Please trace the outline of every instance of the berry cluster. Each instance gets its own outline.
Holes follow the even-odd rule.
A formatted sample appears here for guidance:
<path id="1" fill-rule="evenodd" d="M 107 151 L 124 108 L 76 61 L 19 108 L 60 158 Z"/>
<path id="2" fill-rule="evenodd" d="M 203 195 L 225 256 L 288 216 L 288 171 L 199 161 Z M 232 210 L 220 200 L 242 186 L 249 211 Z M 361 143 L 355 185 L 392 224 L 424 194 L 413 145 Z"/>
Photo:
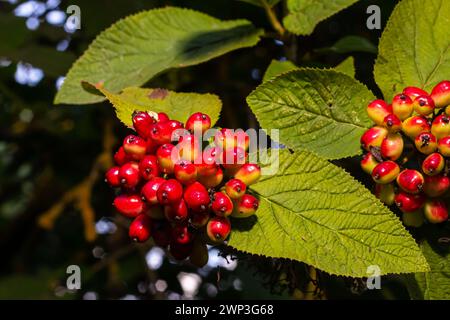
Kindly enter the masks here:
<path id="1" fill-rule="evenodd" d="M 207 243 L 218 244 L 227 239 L 231 230 L 231 224 L 228 217 L 243 218 L 253 215 L 257 209 L 259 202 L 254 196 L 246 193 L 247 186 L 257 182 L 261 174 L 260 166 L 248 162 L 247 150 L 249 145 L 249 136 L 242 130 L 235 131 L 228 129 L 216 130 L 212 140 L 203 147 L 203 143 L 195 133 L 202 135 L 211 128 L 211 121 L 208 115 L 201 113 L 195 113 L 190 116 L 185 125 L 178 121 L 170 119 L 165 113 L 135 112 L 132 119 L 136 135 L 128 135 L 114 157 L 116 165 L 106 172 L 106 181 L 111 187 L 121 189 L 113 203 L 118 212 L 126 217 L 134 219 L 129 226 L 129 235 L 134 241 L 143 242 L 152 237 L 155 243 L 162 247 L 168 247 L 172 256 L 178 260 L 183 260 L 188 257 L 195 265 L 202 266 L 207 262 Z"/>
<path id="2" fill-rule="evenodd" d="M 392 105 L 382 100 L 375 100 L 368 105 L 367 111 L 370 118 L 376 125 L 365 132 L 361 138 L 361 146 L 366 152 L 361 162 L 362 170 L 371 175 L 376 184 L 375 193 L 377 197 L 387 205 L 396 205 L 403 213 L 403 220 L 406 225 L 418 227 L 424 222 L 424 217 L 431 223 L 440 223 L 448 220 L 448 212 L 447 205 L 443 199 L 443 195 L 449 190 L 450 182 L 448 175 L 450 168 L 450 105 L 450 81 L 443 81 L 436 85 L 430 94 L 418 87 L 408 87 L 393 98 Z"/>

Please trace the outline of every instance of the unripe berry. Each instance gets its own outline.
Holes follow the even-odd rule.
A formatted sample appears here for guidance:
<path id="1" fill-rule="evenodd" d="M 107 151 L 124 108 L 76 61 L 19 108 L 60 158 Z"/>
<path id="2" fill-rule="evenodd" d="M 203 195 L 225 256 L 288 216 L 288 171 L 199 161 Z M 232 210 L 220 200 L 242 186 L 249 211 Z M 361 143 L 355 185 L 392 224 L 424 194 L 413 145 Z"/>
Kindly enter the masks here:
<path id="1" fill-rule="evenodd" d="M 187 160 L 193 162 L 199 157 L 200 157 L 202 153 L 201 146 L 201 142 L 196 136 L 192 134 L 187 134 L 189 135 L 184 135 L 180 137 L 179 142 L 177 145 L 177 148 L 181 159 Z"/>
<path id="2" fill-rule="evenodd" d="M 439 175 L 435 176 L 425 176 L 425 180 L 423 188 L 424 193 L 428 196 L 431 197 L 437 197 L 442 195 L 449 190 L 450 186 L 450 179 L 446 176 L 442 175 Z"/>
<path id="3" fill-rule="evenodd" d="M 189 216 L 188 207 L 187 209 L 186 202 L 182 198 L 178 203 L 170 205 L 166 205 L 164 208 L 164 214 L 167 220 L 171 222 L 181 222 L 186 220 Z"/>
<path id="4" fill-rule="evenodd" d="M 246 191 L 246 186 L 241 180 L 237 179 L 233 178 L 235 179 L 230 179 L 225 185 L 225 190 L 228 196 L 233 200 L 241 198 L 245 193 Z"/>
<path id="5" fill-rule="evenodd" d="M 424 184 L 424 178 L 422 174 L 418 171 L 410 169 L 406 169 L 402 171 L 401 171 L 396 180 L 400 188 L 406 192 L 413 194 L 417 194 L 417 193 L 421 192 Z"/>
<path id="6" fill-rule="evenodd" d="M 151 126 L 157 121 L 147 112 L 134 112 L 132 118 L 133 126 L 136 131 L 138 135 L 146 139 L 150 137 L 150 132 Z"/>
<path id="7" fill-rule="evenodd" d="M 417 87 L 408 87 L 403 90 L 403 94 L 404 94 L 408 96 L 414 101 L 417 97 L 425 95 L 428 95 L 428 93 L 422 89 L 421 89 Z"/>
<path id="8" fill-rule="evenodd" d="M 151 228 L 152 222 L 150 218 L 145 214 L 139 214 L 133 221 L 130 225 L 129 228 L 129 236 L 133 241 L 138 242 L 143 242 L 147 241 L 150 237 L 151 233 Z"/>
<path id="9" fill-rule="evenodd" d="M 174 174 L 177 180 L 181 182 L 182 184 L 187 185 L 191 184 L 197 180 L 197 169 L 195 165 L 190 162 L 185 160 L 180 160 L 174 167 Z"/>
<path id="10" fill-rule="evenodd" d="M 120 187 L 121 184 L 120 179 L 120 167 L 116 166 L 111 168 L 106 172 L 105 177 L 105 182 L 109 184 L 112 187 Z"/>
<path id="11" fill-rule="evenodd" d="M 194 235 L 189 229 L 187 224 L 183 225 L 183 224 L 179 225 L 176 225 L 172 227 L 172 241 L 179 244 L 186 244 L 190 243 L 194 239 Z"/>
<path id="12" fill-rule="evenodd" d="M 164 220 L 160 220 L 162 221 L 153 221 L 151 230 L 151 234 L 154 241 L 157 246 L 164 248 L 168 246 L 170 244 L 171 240 L 171 233 L 172 233 L 170 224 Z"/>
<path id="13" fill-rule="evenodd" d="M 177 260 L 180 261 L 184 260 L 190 256 L 193 248 L 192 243 L 182 244 L 175 242 L 171 242 L 169 246 L 169 251 L 172 257 Z"/>
<path id="14" fill-rule="evenodd" d="M 237 204 L 231 216 L 235 218 L 246 218 L 254 214 L 255 214 L 256 210 L 258 209 L 259 203 L 258 199 L 252 195 L 248 194 L 244 194 L 238 201 L 237 199 Z"/>
<path id="15" fill-rule="evenodd" d="M 375 158 L 371 152 L 367 152 L 363 157 L 360 163 L 362 168 L 364 172 L 371 175 L 373 170 L 379 163 Z"/>
<path id="16" fill-rule="evenodd" d="M 137 163 L 133 162 L 128 162 L 120 167 L 119 174 L 120 182 L 123 187 L 131 189 L 137 186 L 140 181 L 139 165 Z"/>
<path id="17" fill-rule="evenodd" d="M 189 261 L 195 266 L 199 268 L 205 266 L 208 261 L 209 256 L 208 253 L 208 249 L 206 244 L 198 238 L 196 238 L 193 243 L 193 246 L 192 251 L 189 257 Z"/>
<path id="18" fill-rule="evenodd" d="M 433 176 L 438 174 L 444 169 L 445 161 L 442 155 L 438 153 L 433 153 L 429 155 L 428 155 L 424 161 L 422 163 L 422 171 L 426 174 L 430 176 Z"/>
<path id="19" fill-rule="evenodd" d="M 420 96 L 415 99 L 413 104 L 415 112 L 421 115 L 426 116 L 427 116 L 434 112 L 435 106 L 433 99 L 429 96 L 427 95 L 423 95 L 421 96 Z"/>
<path id="20" fill-rule="evenodd" d="M 404 94 L 399 94 L 393 98 L 392 105 L 392 109 L 394 114 L 403 121 L 404 120 L 409 117 L 410 117 L 413 111 L 413 102 L 411 98 Z"/>
<path id="21" fill-rule="evenodd" d="M 394 202 L 395 196 L 395 192 L 393 184 L 376 184 L 375 189 L 375 195 L 380 201 L 389 206 L 393 204 Z"/>
<path id="22" fill-rule="evenodd" d="M 392 107 L 388 105 L 385 101 L 379 99 L 371 102 L 367 107 L 367 112 L 369 117 L 372 121 L 378 125 L 382 125 L 384 120 L 386 116 L 392 113 Z"/>
<path id="23" fill-rule="evenodd" d="M 123 143 L 123 147 L 126 154 L 130 156 L 133 160 L 138 160 L 142 159 L 145 155 L 147 147 L 147 143 L 146 140 L 138 136 L 133 135 L 129 135 L 124 139 Z"/>
<path id="24" fill-rule="evenodd" d="M 426 154 L 430 154 L 436 151 L 437 147 L 437 142 L 436 137 L 432 134 L 428 132 L 423 132 L 416 137 L 414 141 L 416 147 L 421 153 Z"/>
<path id="25" fill-rule="evenodd" d="M 387 128 L 390 133 L 396 133 L 402 130 L 402 121 L 394 114 L 388 114 L 384 119 L 382 125 L 383 127 Z"/>
<path id="26" fill-rule="evenodd" d="M 434 101 L 437 108 L 442 108 L 447 106 L 450 105 L 450 81 L 442 81 L 434 87 L 432 91 L 431 96 Z"/>
<path id="27" fill-rule="evenodd" d="M 384 159 L 391 160 L 395 161 L 396 160 L 400 157 L 403 151 L 404 143 L 403 144 L 403 139 L 401 135 L 397 133 L 393 134 L 389 134 L 383 141 L 381 147 L 381 154 Z"/>
<path id="28" fill-rule="evenodd" d="M 149 205 L 153 205 L 158 204 L 157 193 L 157 192 L 159 188 L 166 180 L 160 177 L 154 177 L 154 178 L 150 180 L 142 187 L 141 192 L 142 195 L 145 200 Z"/>
<path id="29" fill-rule="evenodd" d="M 141 176 L 144 180 L 150 180 L 154 178 L 155 177 L 159 176 L 160 173 L 158 163 L 157 157 L 153 155 L 147 155 L 140 161 L 139 165 L 139 169 Z"/>
<path id="30" fill-rule="evenodd" d="M 194 211 L 199 212 L 206 212 L 210 203 L 210 199 L 209 194 L 206 188 L 202 184 L 198 182 L 194 182 L 193 184 L 189 185 L 186 189 L 184 193 L 184 198 L 188 207 Z"/>
<path id="31" fill-rule="evenodd" d="M 219 243 L 224 241 L 229 235 L 231 230 L 231 224 L 228 218 L 215 216 L 210 219 L 208 223 L 206 228 L 207 234 L 209 238 L 211 241 Z"/>
<path id="32" fill-rule="evenodd" d="M 228 216 L 232 213 L 233 209 L 233 204 L 230 198 L 225 193 L 221 192 L 216 192 L 213 197 L 213 200 L 211 204 L 211 208 L 214 213 L 219 216 Z"/>
<path id="33" fill-rule="evenodd" d="M 160 146 L 157 151 L 156 154 L 160 171 L 165 172 L 163 173 L 171 174 L 174 172 L 174 168 L 175 164 L 178 160 L 178 154 L 177 150 L 175 146 L 169 143 Z"/>
<path id="34" fill-rule="evenodd" d="M 440 200 L 428 200 L 425 204 L 424 210 L 424 214 L 426 218 L 430 223 L 435 224 L 444 222 L 448 220 L 448 211 L 447 206 L 444 201 Z"/>
<path id="35" fill-rule="evenodd" d="M 190 218 L 190 222 L 193 227 L 196 228 L 200 228 L 205 226 L 208 222 L 210 218 L 210 214 L 206 213 L 193 212 Z"/>
<path id="36" fill-rule="evenodd" d="M 222 170 L 219 166 L 214 174 L 207 176 L 200 176 L 197 180 L 207 188 L 213 188 L 218 186 L 222 182 L 224 174 Z"/>
<path id="37" fill-rule="evenodd" d="M 142 213 L 145 207 L 143 202 L 141 198 L 137 195 L 133 194 L 134 195 L 128 195 L 124 194 L 116 197 L 114 200 L 113 204 L 117 211 L 126 217 L 133 218 L 137 216 Z"/>
<path id="38" fill-rule="evenodd" d="M 157 116 L 157 122 L 161 123 L 168 122 L 170 120 L 169 116 L 165 113 L 163 112 L 159 112 Z"/>
<path id="39" fill-rule="evenodd" d="M 245 132 L 241 129 L 237 129 L 234 133 L 235 138 L 234 141 L 234 146 L 237 147 L 238 147 L 244 150 L 248 150 L 250 142 L 249 136 L 248 136 L 246 132 Z"/>
<path id="40" fill-rule="evenodd" d="M 441 154 L 445 157 L 450 157 L 450 136 L 447 136 L 440 139 L 439 138 L 438 145 L 438 149 Z"/>
<path id="41" fill-rule="evenodd" d="M 446 136 L 450 136 L 450 117 L 445 114 L 444 114 L 437 116 L 432 123 L 431 129 L 431 133 L 438 139 L 442 138 Z"/>
<path id="42" fill-rule="evenodd" d="M 422 208 L 426 200 L 426 197 L 422 194 L 411 194 L 404 192 L 400 192 L 395 196 L 394 201 L 398 208 L 403 212 L 412 212 Z"/>
<path id="43" fill-rule="evenodd" d="M 406 135 L 412 139 L 414 139 L 421 133 L 426 132 L 430 132 L 431 128 L 431 127 L 428 121 L 429 120 L 424 117 L 420 116 L 412 116 L 403 121 L 402 126 L 402 130 Z"/>
<path id="44" fill-rule="evenodd" d="M 177 203 L 182 199 L 183 195 L 183 189 L 182 185 L 176 180 L 174 179 L 170 179 L 166 181 L 158 188 L 157 194 L 158 202 L 162 205 L 176 204 Z"/>
<path id="45" fill-rule="evenodd" d="M 380 163 L 373 169 L 372 173 L 372 177 L 373 179 L 376 183 L 385 184 L 389 183 L 395 180 L 399 174 L 400 170 L 398 164 L 392 161 L 387 161 Z"/>
<path id="46" fill-rule="evenodd" d="M 248 186 L 258 182 L 261 176 L 261 170 L 260 166 L 256 164 L 248 163 L 249 164 L 244 164 L 236 173 L 233 177 L 242 181 L 242 182 Z"/>
<path id="47" fill-rule="evenodd" d="M 228 148 L 223 151 L 221 158 L 222 162 L 222 166 L 226 169 L 233 170 L 237 170 L 243 166 L 246 162 L 248 157 L 248 155 L 244 149 L 239 147 L 235 147 L 233 148 Z"/>
<path id="48" fill-rule="evenodd" d="M 417 228 L 423 225 L 424 221 L 424 217 L 423 210 L 416 210 L 418 211 L 408 212 L 404 212 L 402 215 L 402 220 L 405 225 L 409 227 L 413 227 Z"/>
<path id="49" fill-rule="evenodd" d="M 131 156 L 128 155 L 125 151 L 122 145 L 114 155 L 114 163 L 115 161 L 116 165 L 121 166 L 126 163 L 132 160 Z"/>
<path id="50" fill-rule="evenodd" d="M 211 128 L 211 120 L 209 116 L 205 114 L 198 112 L 191 115 L 186 122 L 185 127 L 186 129 L 191 131 L 194 132 L 194 127 L 196 124 L 201 131 L 203 133 L 209 129 Z"/>
<path id="51" fill-rule="evenodd" d="M 388 134 L 388 130 L 386 128 L 380 127 L 375 126 L 367 130 L 362 136 L 360 140 L 361 146 L 367 151 L 371 151 L 369 150 L 373 147 L 381 147 L 381 145 L 384 139 Z"/>

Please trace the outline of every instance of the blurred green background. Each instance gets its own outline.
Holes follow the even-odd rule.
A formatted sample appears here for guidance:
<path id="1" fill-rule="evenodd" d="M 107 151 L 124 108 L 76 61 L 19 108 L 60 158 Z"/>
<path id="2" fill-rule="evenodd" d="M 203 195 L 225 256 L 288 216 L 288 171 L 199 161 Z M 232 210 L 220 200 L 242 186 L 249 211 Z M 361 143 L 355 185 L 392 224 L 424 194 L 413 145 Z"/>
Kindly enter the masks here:
<path id="1" fill-rule="evenodd" d="M 244 2 L 233 0 L 203 1 L 199 0 L 173 1 L 143 0 L 113 1 L 109 0 L 33 1 L 0 0 L 0 299 L 22 298 L 29 299 L 131 299 L 294 298 L 311 298 L 307 267 L 301 264 L 239 255 L 239 260 L 233 259 L 235 254 L 225 251 L 220 257 L 218 248 L 210 248 L 210 261 L 206 267 L 197 269 L 187 264 L 176 264 L 160 249 L 148 244 L 141 245 L 131 244 L 127 236 L 126 223 L 115 214 L 111 206 L 113 193 L 102 181 L 103 171 L 94 165 L 98 155 L 104 151 L 104 137 L 113 138 L 113 150 L 127 131 L 116 118 L 110 105 L 106 103 L 82 106 L 54 106 L 52 100 L 70 66 L 83 52 L 96 35 L 120 18 L 143 10 L 169 5 L 192 8 L 222 19 L 244 18 L 269 31 L 256 47 L 235 51 L 197 66 L 169 71 L 150 81 L 146 86 L 161 87 L 184 92 L 210 92 L 219 95 L 224 105 L 219 125 L 234 128 L 258 127 L 257 122 L 246 105 L 245 98 L 260 82 L 271 60 L 291 60 L 302 66 L 333 67 L 350 56 L 354 56 L 357 73 L 356 77 L 378 93 L 373 80 L 372 72 L 380 31 L 366 29 L 366 8 L 374 3 L 381 7 L 383 27 L 397 1 L 362 1 L 320 24 L 310 37 L 292 37 L 285 43 L 275 39 L 264 10 Z M 333 299 L 408 298 L 405 289 L 396 278 L 383 278 L 383 290 L 365 291 L 362 280 L 332 278 L 322 272 L 314 288 L 324 293 L 319 297 Z M 66 268 L 71 264 L 80 265 L 82 274 L 82 290 L 70 291 L 66 289 Z M 89 207 L 87 211 L 70 192 L 85 181 L 93 182 Z M 81 30 L 74 30 L 66 23 L 68 6 L 74 4 L 81 8 Z M 281 18 L 287 11 L 281 3 L 275 10 Z M 96 236 L 94 241 L 87 241 L 86 235 Z"/>

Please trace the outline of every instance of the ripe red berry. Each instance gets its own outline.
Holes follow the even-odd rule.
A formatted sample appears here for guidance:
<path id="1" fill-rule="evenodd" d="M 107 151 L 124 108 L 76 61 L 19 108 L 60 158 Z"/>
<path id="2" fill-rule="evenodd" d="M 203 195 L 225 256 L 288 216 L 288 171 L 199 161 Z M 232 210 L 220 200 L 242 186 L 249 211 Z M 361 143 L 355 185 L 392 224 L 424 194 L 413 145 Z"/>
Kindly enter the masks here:
<path id="1" fill-rule="evenodd" d="M 229 235 L 231 230 L 231 224 L 228 218 L 224 217 L 214 216 L 216 217 L 211 218 L 208 223 L 206 228 L 207 234 L 210 240 L 214 242 L 221 242 L 225 240 Z"/>
<path id="2" fill-rule="evenodd" d="M 219 167 L 217 163 L 219 163 L 220 158 L 220 154 L 216 153 L 220 151 L 216 148 L 206 147 L 202 154 L 200 158 L 195 161 L 197 168 L 197 172 L 199 177 L 210 176 L 214 175 L 217 171 Z"/>
<path id="3" fill-rule="evenodd" d="M 157 149 L 158 149 L 159 145 L 150 138 L 149 138 L 147 139 L 146 140 L 146 153 L 149 154 L 155 154 Z"/>
<path id="4" fill-rule="evenodd" d="M 186 160 L 180 160 L 174 167 L 174 174 L 177 180 L 186 185 L 187 185 L 191 184 L 197 180 L 197 169 L 195 165 L 190 162 Z"/>
<path id="5" fill-rule="evenodd" d="M 142 195 L 145 200 L 148 204 L 153 205 L 158 204 L 157 193 L 157 192 L 159 188 L 166 180 L 160 177 L 154 177 L 154 178 L 150 180 L 142 187 L 141 192 Z"/>
<path id="6" fill-rule="evenodd" d="M 372 153 L 368 152 L 363 157 L 360 163 L 361 165 L 361 167 L 366 173 L 371 175 L 373 170 L 379 163 L 375 158 Z"/>
<path id="7" fill-rule="evenodd" d="M 158 149 L 156 153 L 158 164 L 160 171 L 164 173 L 171 174 L 175 171 L 174 170 L 175 163 L 179 161 L 178 152 L 178 151 L 175 146 L 169 143 L 168 143 L 161 145 Z"/>
<path id="8" fill-rule="evenodd" d="M 172 257 L 177 260 L 180 261 L 184 260 L 190 256 L 192 252 L 193 247 L 192 243 L 182 244 L 175 242 L 171 242 L 169 246 L 169 251 Z"/>
<path id="9" fill-rule="evenodd" d="M 434 224 L 441 223 L 447 221 L 449 216 L 448 214 L 448 210 L 447 206 L 445 202 L 441 200 L 436 200 L 432 199 L 434 200 L 428 200 L 425 204 L 424 210 L 424 214 L 426 218 L 429 222 Z"/>
<path id="10" fill-rule="evenodd" d="M 176 130 L 181 129 L 183 128 L 183 124 L 178 121 L 173 120 L 169 120 L 164 122 L 159 122 L 153 125 L 152 126 L 150 132 L 150 138 L 156 143 L 160 145 L 170 143 L 172 142 L 172 135 Z"/>
<path id="11" fill-rule="evenodd" d="M 400 192 L 395 196 L 394 201 L 398 208 L 403 212 L 412 212 L 422 208 L 426 200 L 426 197 L 422 194 L 411 194 L 404 192 Z"/>
<path id="12" fill-rule="evenodd" d="M 438 145 L 438 149 L 441 154 L 445 157 L 450 157 L 450 136 L 447 136 L 440 139 L 439 138 Z"/>
<path id="13" fill-rule="evenodd" d="M 233 177 L 242 181 L 242 182 L 248 186 L 258 182 L 261 176 L 261 170 L 260 166 L 256 164 L 248 163 L 249 164 L 244 164 L 236 173 Z"/>
<path id="14" fill-rule="evenodd" d="M 389 206 L 393 204 L 394 202 L 395 195 L 395 191 L 394 187 L 392 183 L 388 184 L 376 184 L 375 186 L 375 190 L 374 194 L 380 201 Z"/>
<path id="15" fill-rule="evenodd" d="M 432 91 L 431 96 L 434 101 L 437 108 L 442 108 L 447 106 L 450 105 L 450 81 L 442 81 L 434 87 Z"/>
<path id="16" fill-rule="evenodd" d="M 159 112 L 157 115 L 157 122 L 162 123 L 166 122 L 170 120 L 169 116 L 165 113 L 163 112 Z"/>
<path id="17" fill-rule="evenodd" d="M 133 218 L 137 216 L 142 213 L 145 207 L 142 200 L 139 196 L 134 194 L 130 195 L 123 194 L 116 197 L 113 203 L 114 207 L 123 215 L 127 217 Z"/>
<path id="18" fill-rule="evenodd" d="M 376 183 L 385 184 L 389 183 L 395 180 L 399 174 L 400 170 L 398 164 L 392 161 L 387 161 L 380 163 L 373 169 L 372 173 L 372 177 L 373 179 Z"/>
<path id="19" fill-rule="evenodd" d="M 396 160 L 400 157 L 403 151 L 403 149 L 404 145 L 402 136 L 398 133 L 394 133 L 396 134 L 389 134 L 383 141 L 381 145 L 381 154 L 384 159 L 391 160 L 395 161 Z"/>
<path id="20" fill-rule="evenodd" d="M 111 168 L 106 172 L 105 177 L 105 182 L 106 182 L 112 187 L 120 187 L 121 183 L 120 180 L 120 176 L 119 171 L 120 173 L 120 167 L 116 166 Z"/>
<path id="21" fill-rule="evenodd" d="M 373 100 L 367 107 L 367 112 L 370 119 L 376 124 L 381 126 L 385 117 L 392 113 L 392 107 L 382 100 Z"/>
<path id="22" fill-rule="evenodd" d="M 450 117 L 445 114 L 441 114 L 434 119 L 432 123 L 431 129 L 431 133 L 438 139 L 442 138 L 446 136 L 450 136 Z"/>
<path id="23" fill-rule="evenodd" d="M 256 210 L 258 209 L 259 203 L 258 199 L 252 195 L 248 194 L 244 194 L 238 201 L 234 211 L 233 210 L 232 217 L 237 218 L 246 218 L 254 214 L 255 214 Z"/>
<path id="24" fill-rule="evenodd" d="M 179 244 L 186 244 L 190 243 L 194 239 L 194 235 L 189 229 L 187 224 L 182 224 L 180 225 L 176 225 L 172 227 L 172 241 Z"/>
<path id="25" fill-rule="evenodd" d="M 191 115 L 186 122 L 185 127 L 186 129 L 191 131 L 194 132 L 194 128 L 199 128 L 196 130 L 200 130 L 203 133 L 209 129 L 211 128 L 211 120 L 209 116 L 205 114 L 198 112 Z"/>
<path id="26" fill-rule="evenodd" d="M 158 202 L 162 205 L 175 204 L 179 202 L 182 198 L 183 196 L 183 188 L 181 184 L 176 180 L 174 179 L 170 179 L 166 181 L 158 188 L 157 194 Z"/>
<path id="27" fill-rule="evenodd" d="M 417 194 L 417 193 L 421 192 L 424 184 L 424 177 L 419 171 L 410 169 L 406 169 L 402 171 L 401 171 L 396 180 L 400 188 L 406 192 L 413 194 Z"/>
<path id="28" fill-rule="evenodd" d="M 430 132 L 431 128 L 431 127 L 428 121 L 429 120 L 422 116 L 412 116 L 403 121 L 402 126 L 402 130 L 406 135 L 412 139 L 415 139 L 420 133 L 425 132 Z"/>
<path id="29" fill-rule="evenodd" d="M 382 125 L 383 127 L 387 128 L 390 133 L 396 133 L 402 130 L 402 122 L 396 115 L 392 114 L 388 114 L 384 119 Z"/>
<path id="30" fill-rule="evenodd" d="M 218 165 L 217 170 L 214 174 L 207 176 L 199 176 L 197 180 L 207 188 L 213 188 L 218 186 L 222 182 L 224 174 L 222 170 Z"/>
<path id="31" fill-rule="evenodd" d="M 131 156 L 128 155 L 125 151 L 122 145 L 115 154 L 114 156 L 114 160 L 116 164 L 116 165 L 121 166 L 126 163 L 132 160 Z"/>
<path id="32" fill-rule="evenodd" d="M 144 180 L 150 180 L 154 178 L 155 177 L 159 176 L 160 172 L 159 170 L 157 157 L 153 155 L 147 155 L 140 161 L 139 165 L 139 169 L 141 176 Z"/>
<path id="33" fill-rule="evenodd" d="M 445 161 L 442 155 L 438 153 L 433 153 L 429 155 L 428 155 L 424 161 L 422 163 L 422 171 L 426 174 L 430 176 L 433 176 L 439 174 L 444 169 Z"/>
<path id="34" fill-rule="evenodd" d="M 139 136 L 140 136 L 146 139 L 150 137 L 150 131 L 151 127 L 156 121 L 148 112 L 144 112 L 140 111 L 142 112 L 137 112 L 133 113 L 132 120 L 134 129 L 135 129 Z"/>
<path id="35" fill-rule="evenodd" d="M 119 174 L 120 182 L 123 187 L 131 189 L 137 186 L 140 181 L 139 165 L 135 162 L 128 162 L 120 167 Z"/>
<path id="36" fill-rule="evenodd" d="M 232 199 L 238 199 L 242 197 L 245 194 L 246 190 L 246 186 L 241 180 L 237 179 L 233 178 L 235 179 L 230 179 L 225 185 L 225 190 L 228 196 Z"/>
<path id="37" fill-rule="evenodd" d="M 145 155 L 147 148 L 147 144 L 146 140 L 138 136 L 133 135 L 129 135 L 124 139 L 123 143 L 123 147 L 126 154 L 130 156 L 133 160 L 138 160 L 142 159 Z"/>
<path id="38" fill-rule="evenodd" d="M 430 154 L 434 152 L 437 148 L 437 142 L 436 137 L 432 134 L 428 132 L 423 132 L 416 137 L 414 142 L 417 149 L 422 153 L 426 154 Z"/>
<path id="39" fill-rule="evenodd" d="M 362 147 L 367 151 L 371 151 L 370 149 L 373 147 L 381 147 L 381 145 L 384 139 L 388 134 L 388 130 L 385 128 L 376 126 L 369 129 L 362 135 L 360 142 Z"/>
<path id="40" fill-rule="evenodd" d="M 206 212 L 210 203 L 210 199 L 209 194 L 206 188 L 202 184 L 198 182 L 194 182 L 193 184 L 189 185 L 186 189 L 184 193 L 184 198 L 188 207 L 194 211 L 199 212 Z"/>
<path id="41" fill-rule="evenodd" d="M 415 112 L 421 115 L 426 116 L 427 116 L 434 112 L 435 106 L 433 99 L 429 96 L 427 95 L 423 95 L 416 98 L 415 99 L 413 105 Z"/>
<path id="42" fill-rule="evenodd" d="M 130 225 L 129 228 L 129 236 L 133 241 L 138 242 L 143 242 L 147 241 L 150 237 L 151 233 L 152 222 L 150 218 L 150 217 L 145 214 L 139 214 L 133 221 Z"/>
<path id="43" fill-rule="evenodd" d="M 392 109 L 394 114 L 402 121 L 411 116 L 411 115 L 413 111 L 413 103 L 412 99 L 408 96 L 404 94 L 399 94 L 394 97 L 392 103 Z"/>
<path id="44" fill-rule="evenodd" d="M 182 198 L 178 203 L 170 205 L 166 205 L 164 208 L 164 214 L 167 220 L 171 222 L 179 222 L 187 220 L 189 216 L 188 207 L 187 209 L 186 202 Z"/>
<path id="45" fill-rule="evenodd" d="M 438 197 L 444 194 L 449 190 L 450 186 L 450 179 L 446 176 L 442 175 L 439 175 L 435 176 L 425 176 L 425 180 L 423 188 L 424 193 L 428 196 L 431 197 Z"/>
<path id="46" fill-rule="evenodd" d="M 428 95 L 428 93 L 422 89 L 421 89 L 417 87 L 408 87 L 403 90 L 403 94 L 404 94 L 408 96 L 414 101 L 417 97 L 425 95 Z"/>
<path id="47" fill-rule="evenodd" d="M 214 213 L 219 216 L 227 216 L 231 214 L 233 210 L 233 204 L 230 198 L 225 193 L 221 192 L 216 192 L 213 197 L 213 200 L 211 204 L 211 208 Z"/>

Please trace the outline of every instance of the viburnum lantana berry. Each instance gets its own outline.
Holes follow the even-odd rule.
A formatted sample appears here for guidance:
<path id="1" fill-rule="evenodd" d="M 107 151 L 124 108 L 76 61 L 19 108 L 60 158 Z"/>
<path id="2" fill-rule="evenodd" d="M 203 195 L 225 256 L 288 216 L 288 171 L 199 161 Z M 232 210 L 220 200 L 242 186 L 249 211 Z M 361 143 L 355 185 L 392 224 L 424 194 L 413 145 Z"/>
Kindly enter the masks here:
<path id="1" fill-rule="evenodd" d="M 367 107 L 368 116 L 374 122 L 374 126 L 370 128 L 361 136 L 360 143 L 365 152 L 360 162 L 362 170 L 371 176 L 376 183 L 374 193 L 380 201 L 389 206 L 395 205 L 402 213 L 402 219 L 405 225 L 411 227 L 420 227 L 426 220 L 430 223 L 440 223 L 448 220 L 448 209 L 447 204 L 443 197 L 450 189 L 450 180 L 448 176 L 450 169 L 450 81 L 442 81 L 434 87 L 431 94 L 420 88 L 414 87 L 408 87 L 394 97 L 391 104 L 382 100 L 376 100 L 369 103 Z"/>

